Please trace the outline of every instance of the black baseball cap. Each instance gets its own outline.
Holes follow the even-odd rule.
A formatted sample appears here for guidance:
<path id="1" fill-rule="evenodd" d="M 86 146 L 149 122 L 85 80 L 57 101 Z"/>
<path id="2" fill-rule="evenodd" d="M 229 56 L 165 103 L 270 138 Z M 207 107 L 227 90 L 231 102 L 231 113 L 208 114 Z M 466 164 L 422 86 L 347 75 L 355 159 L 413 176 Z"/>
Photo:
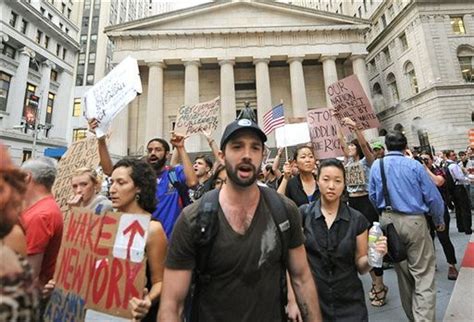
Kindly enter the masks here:
<path id="1" fill-rule="evenodd" d="M 253 131 L 261 139 L 263 143 L 267 141 L 267 137 L 257 124 L 251 120 L 247 119 L 238 119 L 227 125 L 225 129 L 222 137 L 220 146 L 221 150 L 223 150 L 227 142 L 235 135 L 240 131 L 245 129 Z"/>

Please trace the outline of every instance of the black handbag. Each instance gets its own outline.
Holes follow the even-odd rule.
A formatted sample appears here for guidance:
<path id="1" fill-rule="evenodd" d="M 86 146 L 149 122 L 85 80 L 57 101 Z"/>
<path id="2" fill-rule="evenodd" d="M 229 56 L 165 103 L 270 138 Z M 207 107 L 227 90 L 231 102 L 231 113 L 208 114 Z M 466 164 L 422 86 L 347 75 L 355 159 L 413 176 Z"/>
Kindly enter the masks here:
<path id="1" fill-rule="evenodd" d="M 407 255 L 406 248 L 394 226 L 392 222 L 382 227 L 383 232 L 387 239 L 387 245 L 388 251 L 384 259 L 385 260 L 390 262 L 397 263 L 401 262 L 407 259 Z M 384 199 L 385 199 L 386 210 L 392 210 L 391 202 L 388 191 L 383 163 L 383 157 L 380 161 L 380 165 L 382 182 Z"/>

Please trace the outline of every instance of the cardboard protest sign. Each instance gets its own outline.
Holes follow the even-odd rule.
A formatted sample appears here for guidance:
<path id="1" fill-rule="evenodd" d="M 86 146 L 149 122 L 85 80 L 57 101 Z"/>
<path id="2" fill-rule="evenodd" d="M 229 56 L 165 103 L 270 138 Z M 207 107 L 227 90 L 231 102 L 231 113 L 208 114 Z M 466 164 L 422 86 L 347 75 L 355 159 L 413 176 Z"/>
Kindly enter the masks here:
<path id="1" fill-rule="evenodd" d="M 359 163 L 352 164 L 346 167 L 346 185 L 349 186 L 361 186 L 365 185 L 366 182 L 364 169 L 362 165 L 358 162 Z"/>
<path id="2" fill-rule="evenodd" d="M 293 146 L 295 145 L 307 143 L 311 141 L 310 135 L 309 134 L 308 123 L 304 122 L 305 123 L 286 124 L 283 126 L 276 128 L 275 132 L 275 136 L 278 148 L 283 147 Z"/>
<path id="3" fill-rule="evenodd" d="M 190 106 L 183 106 L 179 108 L 178 114 L 174 131 L 177 134 L 185 136 L 200 133 L 213 133 L 217 128 L 219 120 L 220 101 L 220 97 L 217 97 L 210 101 Z"/>
<path id="4" fill-rule="evenodd" d="M 336 121 L 332 116 L 332 109 L 326 108 L 316 109 L 308 111 L 307 118 L 310 136 L 315 156 L 320 159 L 331 158 L 337 157 L 343 155 L 343 151 L 337 133 L 337 128 Z"/>
<path id="5" fill-rule="evenodd" d="M 88 119 L 94 118 L 99 121 L 99 125 L 96 129 L 96 134 L 99 139 L 106 134 L 111 122 L 118 113 L 142 91 L 142 86 L 139 74 L 137 60 L 131 57 L 127 57 L 101 80 L 89 90 L 85 94 L 83 100 L 85 108 L 85 114 Z"/>
<path id="6" fill-rule="evenodd" d="M 474 148 L 474 129 L 470 129 L 468 134 L 469 138 L 469 144 L 471 148 Z"/>
<path id="7" fill-rule="evenodd" d="M 357 76 L 356 75 L 352 75 L 328 86 L 327 91 L 332 106 L 337 114 L 336 117 L 341 125 L 342 118 L 348 117 L 355 121 L 361 130 L 380 127 L 380 123 L 375 114 L 372 106 Z M 342 125 L 343 133 L 347 135 L 351 132 L 347 126 Z"/>
<path id="8" fill-rule="evenodd" d="M 59 162 L 56 178 L 53 188 L 53 193 L 57 202 L 60 207 L 63 214 L 67 213 L 69 209 L 67 202 L 73 195 L 71 180 L 73 174 L 75 170 L 84 167 L 95 169 L 99 164 L 99 158 L 97 140 L 94 136 L 86 139 L 74 142 L 68 149 Z"/>
<path id="9" fill-rule="evenodd" d="M 141 298 L 145 284 L 146 262 L 144 252 L 150 221 L 150 215 L 111 213 L 99 216 L 84 208 L 74 208 L 71 215 L 65 221 L 62 243 L 57 262 L 54 278 L 57 283 L 44 314 L 45 321 L 84 321 L 85 309 L 92 309 L 109 314 L 126 318 L 131 318 L 129 303 L 130 299 L 134 297 Z M 126 254 L 125 258 L 116 256 L 115 250 L 122 248 Z"/>

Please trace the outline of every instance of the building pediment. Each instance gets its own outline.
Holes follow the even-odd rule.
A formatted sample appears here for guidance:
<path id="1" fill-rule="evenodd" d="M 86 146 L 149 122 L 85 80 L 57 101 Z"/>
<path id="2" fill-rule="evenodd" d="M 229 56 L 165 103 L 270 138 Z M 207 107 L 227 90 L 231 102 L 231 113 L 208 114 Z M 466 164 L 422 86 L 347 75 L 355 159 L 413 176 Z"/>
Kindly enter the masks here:
<path id="1" fill-rule="evenodd" d="M 285 4 L 272 2 L 246 1 L 232 1 L 230 2 L 216 2 L 176 11 L 106 28 L 106 32 L 111 36 L 124 35 L 137 35 L 145 32 L 152 33 L 169 33 L 186 34 L 212 32 L 222 33 L 247 32 L 285 30 L 331 30 L 364 29 L 369 26 L 366 20 Z"/>

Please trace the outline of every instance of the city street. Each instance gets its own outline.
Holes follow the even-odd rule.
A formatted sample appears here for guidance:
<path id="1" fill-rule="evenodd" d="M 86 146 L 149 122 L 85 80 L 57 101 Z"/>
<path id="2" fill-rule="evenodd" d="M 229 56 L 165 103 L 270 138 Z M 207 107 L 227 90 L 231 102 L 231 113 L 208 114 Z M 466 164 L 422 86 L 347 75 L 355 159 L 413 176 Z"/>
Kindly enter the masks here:
<path id="1" fill-rule="evenodd" d="M 369 320 L 374 321 L 407 321 L 407 319 L 400 302 L 396 273 L 393 268 L 384 271 L 384 282 L 389 288 L 387 300 L 387 304 L 381 308 L 372 307 L 366 297 L 368 306 L 369 316 Z M 447 279 L 448 266 L 441 245 L 436 237 L 435 245 L 437 260 L 436 282 L 437 292 L 436 321 L 443 321 L 444 315 L 447 307 L 456 281 L 451 281 Z M 454 213 L 451 213 L 450 230 L 450 237 L 456 250 L 457 265 L 458 271 L 463 258 L 466 246 L 471 236 L 457 231 L 455 217 Z M 371 280 L 369 274 L 362 277 L 365 293 L 367 294 L 371 285 Z"/>

